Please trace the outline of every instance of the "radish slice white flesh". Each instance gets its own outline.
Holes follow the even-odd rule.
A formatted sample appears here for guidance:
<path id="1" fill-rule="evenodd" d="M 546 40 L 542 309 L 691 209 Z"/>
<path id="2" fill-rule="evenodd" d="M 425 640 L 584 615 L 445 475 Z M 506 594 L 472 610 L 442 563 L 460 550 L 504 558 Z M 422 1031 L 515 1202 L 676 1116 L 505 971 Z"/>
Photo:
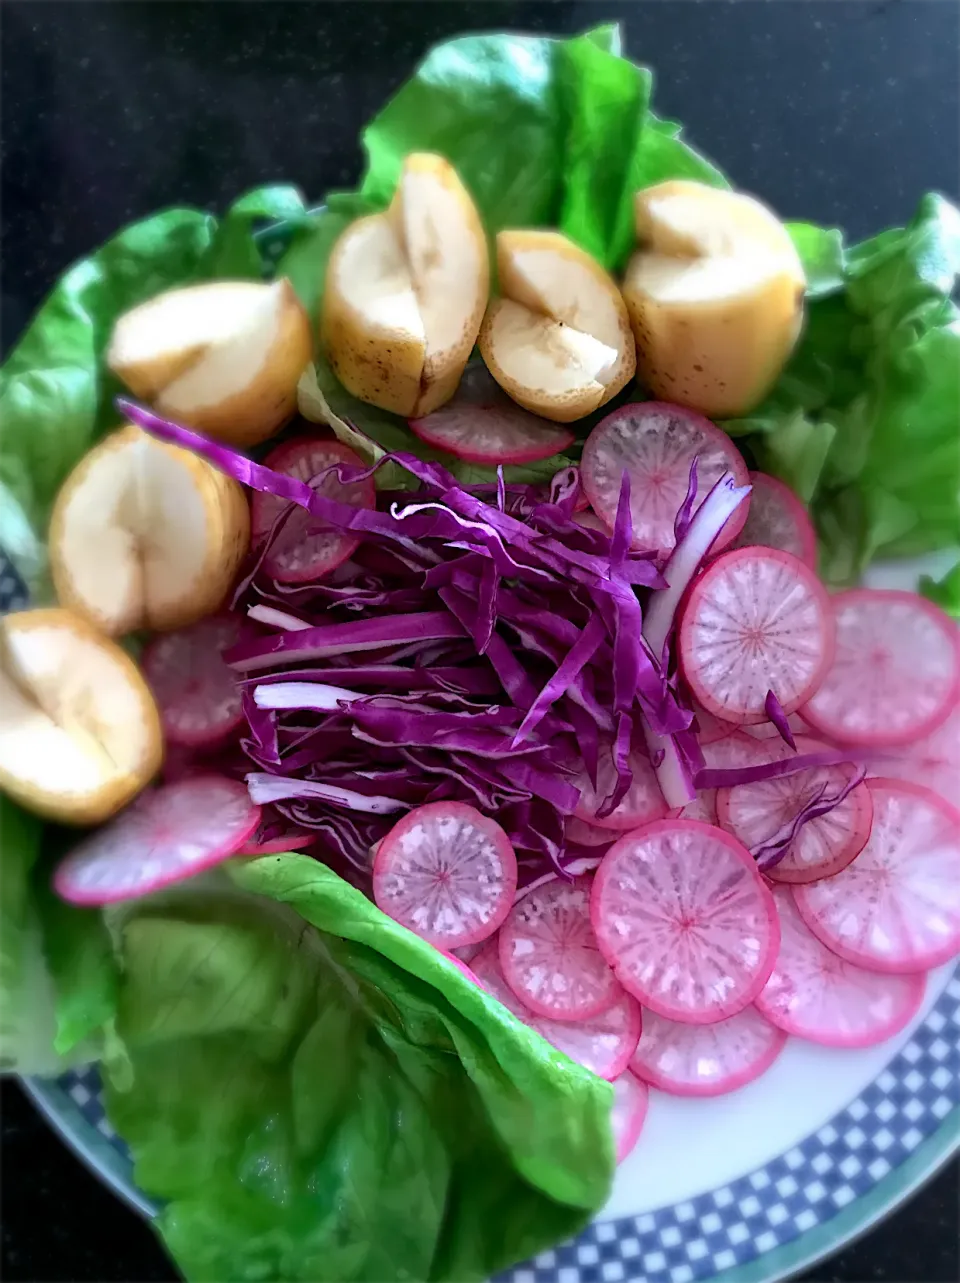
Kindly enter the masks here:
<path id="1" fill-rule="evenodd" d="M 498 937 L 500 962 L 505 979 L 514 992 L 535 1015 L 563 1021 L 581 1020 L 600 1014 L 614 1003 L 622 991 L 613 973 L 600 954 L 590 920 L 590 879 L 582 878 L 570 883 L 557 877 L 521 898 L 504 922 Z"/>
<path id="2" fill-rule="evenodd" d="M 645 402 L 627 405 L 607 416 L 592 430 L 584 446 L 581 466 L 582 484 L 593 509 L 611 531 L 614 527 L 623 473 L 629 474 L 634 549 L 656 550 L 665 558 L 675 547 L 674 521 L 687 495 L 692 461 L 697 457 L 697 492 L 691 512 L 695 512 L 724 472 L 732 472 L 738 485 L 748 485 L 748 469 L 729 436 L 706 419 L 686 408 L 665 403 Z M 742 503 L 727 521 L 714 543 L 715 551 L 727 546 L 740 532 L 747 517 L 747 503 Z"/>
<path id="3" fill-rule="evenodd" d="M 697 724 L 697 738 L 701 749 L 717 742 L 735 733 L 738 728 L 728 721 L 722 720 L 694 701 L 693 709 Z"/>
<path id="4" fill-rule="evenodd" d="M 169 743 L 192 747 L 210 746 L 221 741 L 240 725 L 243 719 L 241 696 L 236 674 L 223 660 L 223 652 L 236 644 L 239 636 L 239 621 L 233 616 L 216 616 L 177 631 L 157 636 L 145 648 L 142 658 L 143 671 L 158 703 L 165 739 Z"/>
<path id="5" fill-rule="evenodd" d="M 817 569 L 817 539 L 812 523 L 802 502 L 790 487 L 777 479 L 760 472 L 751 472 L 749 476 L 752 489 L 746 522 L 740 534 L 734 543 L 733 547 L 762 546 L 778 549 L 794 555 L 812 570 Z"/>
<path id="6" fill-rule="evenodd" d="M 716 801 L 718 823 L 753 851 L 789 828 L 796 816 L 819 795 L 838 795 L 856 773 L 856 767 L 846 763 L 804 771 L 791 775 L 718 790 Z M 804 883 L 831 876 L 847 866 L 862 850 L 870 835 L 873 810 L 872 797 L 865 784 L 858 785 L 828 813 L 807 821 L 795 836 L 782 859 L 763 871 L 776 882 Z M 797 753 L 812 753 L 828 747 L 811 737 L 797 736 Z"/>
<path id="7" fill-rule="evenodd" d="M 649 758 L 643 750 L 632 749 L 628 760 L 633 779 L 627 793 L 611 814 L 601 817 L 596 814 L 615 787 L 617 777 L 611 744 L 607 741 L 600 743 L 597 786 L 596 790 L 586 771 L 571 781 L 580 790 L 581 796 L 574 813 L 575 817 L 597 828 L 624 831 L 665 816 L 668 809 Z"/>
<path id="8" fill-rule="evenodd" d="M 759 740 L 781 738 L 780 732 L 773 722 L 768 721 L 759 723 L 744 725 L 740 728 L 748 735 Z M 799 713 L 791 713 L 787 719 L 787 725 L 795 737 L 805 733 L 810 729 Z"/>
<path id="9" fill-rule="evenodd" d="M 327 527 L 320 528 L 317 520 L 304 509 L 295 506 L 264 558 L 263 569 L 276 580 L 286 583 L 308 582 L 327 574 L 348 559 L 360 542 L 357 536 Z M 336 464 L 360 468 L 365 466 L 363 460 L 339 441 L 301 438 L 281 445 L 266 457 L 265 465 L 283 474 L 307 482 Z M 314 488 L 323 496 L 354 507 L 371 508 L 375 507 L 375 491 L 373 478 L 341 484 L 335 472 L 331 472 Z M 288 504 L 286 500 L 257 491 L 252 500 L 252 534 L 254 546 L 265 539 Z"/>
<path id="10" fill-rule="evenodd" d="M 793 888 L 797 907 L 810 930 L 836 955 L 869 970 L 891 973 L 922 972 L 949 960 L 960 953 L 960 813 L 923 786 L 886 778 L 867 780 L 874 807 L 872 831 L 866 846 L 852 863 L 833 877 Z"/>
<path id="11" fill-rule="evenodd" d="M 730 1017 L 710 1025 L 692 1025 L 670 1020 L 648 1011 L 644 1013 L 644 1027 L 636 1052 L 630 1063 L 631 1071 L 646 1082 L 674 1095 L 702 1097 L 716 1096 L 736 1090 L 762 1075 L 778 1057 L 786 1041 L 786 1035 L 762 1016 L 753 1005 Z"/>
<path id="12" fill-rule="evenodd" d="M 622 1074 L 613 1082 L 614 1098 L 611 1114 L 611 1122 L 617 1164 L 622 1163 L 635 1147 L 642 1131 L 649 1105 L 649 1090 L 647 1085 L 628 1071 Z"/>
<path id="13" fill-rule="evenodd" d="M 606 855 L 594 880 L 590 909 L 600 950 L 626 990 L 649 1009 L 669 1019 L 704 1025 L 732 1016 L 753 1001 L 770 974 L 780 939 L 773 900 L 749 853 L 733 837 L 716 828 L 692 821 L 675 819 L 655 822 L 620 839 Z"/>
<path id="14" fill-rule="evenodd" d="M 424 418 L 409 420 L 409 427 L 419 439 L 462 460 L 487 465 L 533 463 L 562 452 L 572 444 L 575 436 L 569 429 L 528 412 L 504 397 L 488 404 L 454 401 Z"/>
<path id="15" fill-rule="evenodd" d="M 192 876 L 234 855 L 256 830 L 260 816 L 259 808 L 252 804 L 244 784 L 220 776 L 208 775 L 186 779 L 146 793 L 114 820 L 85 839 L 59 865 L 54 876 L 54 888 L 63 899 L 83 905 L 103 905 L 135 898 Z"/>
<path id="16" fill-rule="evenodd" d="M 773 891 L 780 918 L 781 948 L 770 979 L 756 1001 L 756 1008 L 771 1022 L 785 1032 L 823 1045 L 848 1048 L 868 1047 L 888 1039 L 905 1027 L 920 1008 L 926 985 L 926 972 L 903 975 L 883 975 L 848 963 L 826 948 L 805 925 L 788 887 L 780 887 Z"/>
<path id="17" fill-rule="evenodd" d="M 609 846 L 616 838 L 616 832 L 606 828 L 602 828 L 582 820 L 575 816 L 568 816 L 565 821 L 565 840 L 587 847 Z"/>
<path id="18" fill-rule="evenodd" d="M 678 651 L 683 674 L 696 699 L 714 715 L 735 723 L 766 722 L 765 699 L 771 689 L 788 715 L 808 700 L 817 689 L 833 655 L 833 619 L 829 597 L 817 578 L 802 562 L 788 554 L 771 549 L 745 548 L 724 554 L 710 565 L 695 583 L 687 600 L 679 630 Z"/>
<path id="19" fill-rule="evenodd" d="M 960 702 L 958 702 L 941 725 L 929 735 L 905 748 L 901 754 L 884 756 L 881 773 L 886 776 L 909 780 L 930 788 L 952 805 L 956 805 L 960 788 Z"/>
<path id="20" fill-rule="evenodd" d="M 418 807 L 399 820 L 379 844 L 373 868 L 373 894 L 379 909 L 444 951 L 485 940 L 497 930 L 512 906 L 517 880 L 516 854 L 501 826 L 466 803 L 440 802 Z"/>
<path id="21" fill-rule="evenodd" d="M 699 790 L 695 799 L 680 809 L 676 817 L 681 819 L 698 821 L 711 826 L 718 826 L 716 807 L 716 790 Z"/>
<path id="22" fill-rule="evenodd" d="M 814 697 L 802 708 L 802 717 L 817 731 L 833 740 L 879 747 L 906 745 L 934 731 L 948 716 L 960 696 L 960 630 L 940 609 L 913 593 L 891 590 L 854 589 L 833 597 L 837 636 L 835 657 Z"/>
<path id="23" fill-rule="evenodd" d="M 519 1019 L 537 1032 L 556 1048 L 603 1079 L 613 1081 L 623 1073 L 636 1048 L 641 1031 L 641 1013 L 639 1005 L 630 995 L 623 993 L 610 1009 L 600 1015 L 583 1021 L 567 1022 L 538 1018 L 516 996 L 503 977 L 496 940 L 488 943 L 471 964 L 482 985 Z"/>

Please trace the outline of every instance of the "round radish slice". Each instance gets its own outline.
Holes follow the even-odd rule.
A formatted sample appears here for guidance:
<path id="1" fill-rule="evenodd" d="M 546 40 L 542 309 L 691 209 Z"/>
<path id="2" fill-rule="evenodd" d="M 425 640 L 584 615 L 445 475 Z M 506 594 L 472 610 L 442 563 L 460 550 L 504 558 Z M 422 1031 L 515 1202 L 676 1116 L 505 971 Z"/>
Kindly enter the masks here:
<path id="1" fill-rule="evenodd" d="M 577 511 L 573 517 L 574 522 L 585 528 L 595 530 L 609 536 L 608 528 L 592 510 Z"/>
<path id="2" fill-rule="evenodd" d="M 590 880 L 585 878 L 570 882 L 556 878 L 528 894 L 514 906 L 499 932 L 499 955 L 503 975 L 514 992 L 536 1016 L 569 1021 L 590 1018 L 609 1008 L 621 993 L 621 986 L 600 954 L 590 921 Z"/>
<path id="3" fill-rule="evenodd" d="M 608 846 L 616 839 L 616 833 L 607 828 L 601 828 L 580 819 L 575 816 L 568 816 L 565 821 L 565 839 L 571 842 L 588 847 Z"/>
<path id="4" fill-rule="evenodd" d="M 711 1023 L 729 1017 L 752 1002 L 769 977 L 780 939 L 773 900 L 747 851 L 731 836 L 718 829 L 689 820 L 661 820 L 620 839 L 606 855 L 596 875 L 591 900 L 593 923 L 600 950 L 624 987 L 649 1009 L 668 1018 L 695 1024 Z"/>
<path id="5" fill-rule="evenodd" d="M 670 1020 L 650 1012 L 645 1012 L 643 1031 L 635 1054 L 630 1063 L 631 1071 L 646 1082 L 674 1095 L 704 1097 L 715 1096 L 736 1090 L 762 1075 L 778 1057 L 786 1041 L 786 1035 L 762 1016 L 753 1005 L 730 1017 L 710 1025 L 692 1025 Z"/>
<path id="6" fill-rule="evenodd" d="M 839 957 L 870 970 L 889 973 L 923 972 L 960 954 L 960 813 L 923 786 L 891 779 L 874 779 L 866 782 L 873 799 L 873 823 L 870 838 L 856 860 L 833 877 L 793 888 L 797 907 L 811 931 Z"/>
<path id="7" fill-rule="evenodd" d="M 322 526 L 304 509 L 295 506 L 263 559 L 263 570 L 282 583 L 309 582 L 327 574 L 349 558 L 360 542 L 357 535 Z M 276 471 L 306 482 L 338 463 L 359 468 L 365 467 L 362 459 L 338 440 L 300 438 L 282 444 L 266 457 L 265 464 Z M 335 472 L 331 472 L 314 488 L 325 497 L 350 506 L 369 509 L 375 507 L 375 490 L 373 478 L 341 484 Z M 288 503 L 276 496 L 255 492 L 252 502 L 252 538 L 255 545 L 266 539 Z"/>
<path id="8" fill-rule="evenodd" d="M 748 484 L 748 471 L 742 458 L 728 435 L 694 411 L 667 403 L 645 402 L 627 405 L 604 418 L 589 435 L 583 449 L 581 472 L 584 490 L 594 511 L 611 531 L 614 525 L 624 471 L 629 475 L 634 549 L 656 550 L 664 558 L 675 546 L 674 523 L 687 495 L 692 461 L 697 457 L 697 491 L 693 512 L 725 472 L 732 472 L 738 485 Z M 746 519 L 748 505 L 744 502 L 726 523 L 713 545 L 717 550 L 727 546 L 740 532 Z"/>
<path id="9" fill-rule="evenodd" d="M 912 781 L 930 788 L 947 801 L 955 804 L 960 778 L 960 701 L 952 709 L 945 722 L 929 735 L 906 748 L 902 755 L 883 757 L 883 775 Z"/>
<path id="10" fill-rule="evenodd" d="M 149 791 L 107 825 L 83 840 L 59 865 L 54 876 L 54 887 L 63 899 L 83 905 L 102 905 L 136 898 L 192 876 L 235 855 L 256 830 L 261 812 L 250 800 L 245 784 L 219 776 L 208 775 L 190 778 Z"/>
<path id="11" fill-rule="evenodd" d="M 705 767 L 710 769 L 735 768 L 756 764 L 764 764 L 781 759 L 790 753 L 789 747 L 781 740 L 759 741 L 731 727 L 731 733 L 720 739 L 701 746 Z M 717 789 L 699 789 L 697 799 L 683 808 L 679 818 L 701 820 L 714 826 L 719 824 L 716 806 Z"/>
<path id="12" fill-rule="evenodd" d="M 574 434 L 565 427 L 527 412 L 502 395 L 487 403 L 476 403 L 456 399 L 426 417 L 409 421 L 410 428 L 419 439 L 462 460 L 486 465 L 531 463 L 546 459 L 567 449 L 574 441 Z"/>
<path id="13" fill-rule="evenodd" d="M 477 975 L 467 963 L 453 953 L 439 948 L 438 952 L 470 981 L 482 989 L 485 988 Z"/>
<path id="14" fill-rule="evenodd" d="M 803 720 L 832 740 L 880 747 L 905 745 L 933 732 L 948 716 L 960 696 L 960 633 L 954 623 L 933 604 L 912 593 L 893 590 L 856 589 L 835 595 L 833 603 L 836 620 L 836 654 L 818 690 L 802 711 Z"/>
<path id="15" fill-rule="evenodd" d="M 514 851 L 502 827 L 471 806 L 457 802 L 436 802 L 414 809 L 396 823 L 380 843 L 373 864 L 373 897 L 380 910 L 444 951 L 482 941 L 494 933 L 510 911 L 517 885 L 517 865 Z"/>
<path id="16" fill-rule="evenodd" d="M 227 737 L 243 720 L 241 697 L 236 674 L 223 660 L 223 652 L 236 644 L 239 636 L 239 620 L 231 615 L 204 619 L 181 630 L 157 636 L 144 648 L 141 667 L 158 703 L 165 740 L 169 743 L 193 748 L 214 745 Z"/>
<path id="17" fill-rule="evenodd" d="M 857 772 L 851 764 L 840 764 L 718 790 L 716 800 L 718 824 L 736 836 L 750 851 L 760 847 L 790 827 L 795 817 L 818 796 L 838 795 Z M 865 784 L 858 785 L 828 813 L 806 821 L 795 836 L 782 859 L 763 871 L 776 882 L 804 883 L 831 876 L 847 866 L 861 852 L 870 835 L 873 811 L 872 796 Z M 800 736 L 796 738 L 797 752 L 803 754 L 825 749 L 826 745 L 809 737 Z"/>
<path id="18" fill-rule="evenodd" d="M 752 737 L 759 740 L 781 738 L 778 728 L 770 721 L 742 726 L 743 732 Z M 795 737 L 805 733 L 810 729 L 799 713 L 791 713 L 787 719 L 787 725 Z"/>
<path id="19" fill-rule="evenodd" d="M 699 790 L 695 799 L 685 805 L 678 812 L 676 818 L 693 820 L 713 826 L 718 824 L 716 809 L 716 790 Z"/>
<path id="20" fill-rule="evenodd" d="M 613 1082 L 614 1098 L 611 1114 L 611 1122 L 617 1163 L 622 1163 L 635 1147 L 642 1131 L 649 1103 L 649 1090 L 646 1084 L 629 1072 L 624 1072 Z"/>
<path id="21" fill-rule="evenodd" d="M 613 1081 L 623 1073 L 636 1048 L 641 1031 L 641 1010 L 635 1000 L 624 992 L 609 1009 L 598 1016 L 575 1022 L 563 1022 L 536 1017 L 516 996 L 503 977 L 496 941 L 489 943 L 473 961 L 472 966 L 484 987 L 525 1024 L 534 1029 L 553 1046 L 603 1079 Z"/>
<path id="22" fill-rule="evenodd" d="M 881 1042 L 902 1030 L 919 1009 L 926 988 L 926 974 L 884 975 L 866 970 L 841 959 L 823 945 L 806 926 L 787 887 L 777 888 L 774 893 L 781 926 L 781 947 L 774 970 L 755 1004 L 764 1017 L 785 1032 L 829 1047 L 862 1048 Z"/>
<path id="23" fill-rule="evenodd" d="M 718 718 L 701 706 L 694 703 L 693 709 L 697 726 L 697 738 L 701 749 L 717 742 L 735 733 L 737 728 L 729 722 Z"/>
<path id="24" fill-rule="evenodd" d="M 654 769 L 645 751 L 635 749 L 631 751 L 628 762 L 633 778 L 627 793 L 612 813 L 601 818 L 597 813 L 604 801 L 613 791 L 617 778 L 611 743 L 603 742 L 600 748 L 598 764 L 598 787 L 595 789 L 586 771 L 571 781 L 580 791 L 580 799 L 574 812 L 575 817 L 597 828 L 612 830 L 628 830 L 666 815 L 668 808 L 659 786 Z"/>
<path id="25" fill-rule="evenodd" d="M 771 689 L 788 715 L 815 693 L 833 656 L 833 619 L 829 597 L 815 575 L 795 557 L 772 549 L 746 548 L 727 553 L 712 563 L 693 585 L 680 623 L 678 652 L 685 679 L 699 702 L 717 716 L 737 724 L 766 722 L 765 699 Z"/>
<path id="26" fill-rule="evenodd" d="M 749 477 L 752 488 L 746 521 L 733 547 L 760 546 L 769 547 L 790 553 L 814 571 L 817 567 L 817 541 L 813 525 L 801 500 L 787 485 L 775 478 L 761 472 L 750 472 Z"/>

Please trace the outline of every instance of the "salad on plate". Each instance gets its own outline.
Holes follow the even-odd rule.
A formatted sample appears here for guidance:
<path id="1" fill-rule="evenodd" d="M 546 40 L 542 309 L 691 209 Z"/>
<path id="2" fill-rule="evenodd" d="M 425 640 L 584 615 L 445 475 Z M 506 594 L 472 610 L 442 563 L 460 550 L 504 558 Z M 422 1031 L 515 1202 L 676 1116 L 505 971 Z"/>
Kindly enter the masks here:
<path id="1" fill-rule="evenodd" d="M 960 635 L 957 614 L 960 212 L 929 194 L 910 223 L 851 246 L 838 230 L 785 221 L 733 184 L 650 108 L 652 75 L 622 56 L 614 27 L 569 39 L 471 35 L 437 47 L 364 131 L 364 180 L 311 209 L 294 187 L 247 193 L 221 217 L 175 207 L 128 227 L 61 279 L 0 371 L 0 548 L 30 592 L 31 607 L 0 618 L 0 975 L 2 1067 L 29 1076 L 100 1061 L 108 1119 L 127 1143 L 167 1250 L 188 1279 L 480 1280 L 577 1233 L 606 1203 L 616 1164 L 642 1147 L 650 1094 L 717 1097 L 767 1072 L 791 1039 L 852 1050 L 893 1038 L 921 1009 L 930 971 L 960 954 Z M 861 584 L 871 564 L 935 553 L 919 591 Z"/>

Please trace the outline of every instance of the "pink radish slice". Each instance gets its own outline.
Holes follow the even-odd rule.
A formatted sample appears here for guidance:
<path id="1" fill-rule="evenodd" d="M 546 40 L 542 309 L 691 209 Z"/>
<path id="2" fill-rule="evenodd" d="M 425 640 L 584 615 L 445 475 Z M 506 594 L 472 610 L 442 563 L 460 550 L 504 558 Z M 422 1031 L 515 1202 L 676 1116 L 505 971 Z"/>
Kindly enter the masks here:
<path id="1" fill-rule="evenodd" d="M 710 1025 L 692 1025 L 670 1020 L 649 1011 L 644 1013 L 644 1028 L 635 1054 L 630 1063 L 631 1071 L 646 1082 L 674 1095 L 704 1097 L 721 1095 L 739 1088 L 761 1076 L 778 1057 L 786 1041 L 786 1035 L 751 1005 L 731 1017 Z"/>
<path id="2" fill-rule="evenodd" d="M 573 443 L 574 435 L 569 429 L 525 411 L 508 399 L 498 400 L 484 404 L 455 400 L 426 417 L 409 421 L 410 428 L 419 439 L 462 460 L 486 465 L 530 463 L 546 459 L 567 449 Z"/>
<path id="3" fill-rule="evenodd" d="M 600 950 L 624 987 L 649 1009 L 668 1018 L 694 1024 L 708 1024 L 733 1015 L 752 1002 L 768 979 L 780 940 L 773 899 L 748 852 L 733 837 L 715 828 L 693 821 L 675 819 L 655 822 L 620 839 L 607 853 L 595 877 L 591 900 L 591 913 Z"/>
<path id="4" fill-rule="evenodd" d="M 768 721 L 764 705 L 768 692 L 772 689 L 787 715 L 809 700 L 818 687 L 833 657 L 833 616 L 828 595 L 816 576 L 794 556 L 773 549 L 745 548 L 724 554 L 710 565 L 693 585 L 681 620 L 678 643 L 679 659 L 686 680 L 697 700 L 716 716 L 737 723 L 757 723 Z"/>
<path id="5" fill-rule="evenodd" d="M 960 696 L 960 629 L 936 606 L 913 593 L 891 590 L 853 589 L 833 597 L 837 637 L 835 657 L 815 694 L 802 709 L 802 717 L 817 731 L 834 740 L 880 747 L 905 745 L 932 733 L 948 716 Z"/>
<path id="6" fill-rule="evenodd" d="M 805 925 L 788 887 L 777 887 L 774 892 L 781 928 L 781 947 L 774 970 L 755 1004 L 764 1017 L 786 1033 L 828 1046 L 859 1048 L 875 1045 L 900 1032 L 918 1011 L 926 988 L 926 972 L 903 975 L 881 975 L 846 962 L 824 946 Z"/>
<path id="7" fill-rule="evenodd" d="M 627 405 L 604 418 L 589 435 L 583 449 L 581 468 L 583 487 L 593 509 L 611 531 L 614 525 L 624 471 L 629 475 L 634 549 L 656 550 L 664 558 L 675 548 L 674 521 L 687 495 L 692 461 L 697 457 L 697 494 L 691 511 L 695 512 L 713 486 L 725 472 L 732 472 L 738 485 L 748 485 L 748 472 L 745 463 L 728 435 L 694 411 L 667 403 L 646 402 Z M 747 504 L 743 502 L 725 524 L 714 544 L 716 551 L 728 545 L 740 532 L 747 518 Z"/>
<path id="8" fill-rule="evenodd" d="M 565 821 L 565 838 L 569 841 L 588 847 L 609 846 L 616 838 L 616 832 L 606 828 L 602 828 L 573 816 L 568 816 Z"/>
<path id="9" fill-rule="evenodd" d="M 61 862 L 54 874 L 54 888 L 63 899 L 83 905 L 102 905 L 136 898 L 190 877 L 235 855 L 255 831 L 260 820 L 260 808 L 252 804 L 244 784 L 219 776 L 206 774 L 148 791 L 110 823 L 87 837 Z"/>
<path id="10" fill-rule="evenodd" d="M 837 956 L 869 970 L 897 974 L 928 970 L 960 954 L 960 813 L 927 788 L 907 782 L 883 778 L 866 781 L 873 800 L 873 822 L 870 839 L 855 860 L 835 876 L 793 888 L 797 907 L 810 930 Z"/>
<path id="11" fill-rule="evenodd" d="M 882 764 L 882 775 L 911 781 L 933 789 L 941 797 L 952 804 L 956 803 L 960 778 L 960 702 L 958 702 L 941 725 L 929 735 L 906 748 L 900 756 L 885 755 Z"/>
<path id="12" fill-rule="evenodd" d="M 733 734 L 737 728 L 729 722 L 718 718 L 703 707 L 694 703 L 693 709 L 697 724 L 697 738 L 701 749 Z"/>
<path id="13" fill-rule="evenodd" d="M 486 989 L 524 1023 L 535 1030 L 558 1050 L 604 1079 L 611 1081 L 623 1074 L 637 1045 L 641 1030 L 641 1010 L 635 1000 L 624 992 L 607 1011 L 598 1016 L 575 1022 L 563 1022 L 536 1017 L 516 996 L 503 976 L 496 941 L 491 941 L 473 961 L 473 969 Z"/>
<path id="14" fill-rule="evenodd" d="M 457 802 L 437 802 L 418 807 L 399 820 L 380 843 L 373 865 L 373 898 L 382 911 L 444 951 L 481 941 L 494 934 L 510 911 L 517 883 L 517 865 L 514 851 L 502 827 L 471 806 Z"/>
<path id="15" fill-rule="evenodd" d="M 498 937 L 500 963 L 505 979 L 514 992 L 535 1015 L 562 1021 L 573 1021 L 599 1015 L 616 1001 L 622 990 L 613 973 L 599 953 L 590 920 L 590 879 L 583 878 L 570 882 L 556 878 L 522 897 L 505 920 Z"/>
<path id="16" fill-rule="evenodd" d="M 749 477 L 752 488 L 747 519 L 733 547 L 760 546 L 778 549 L 794 555 L 812 570 L 817 569 L 817 539 L 812 523 L 801 500 L 787 485 L 775 478 L 761 472 L 750 472 Z"/>
<path id="17" fill-rule="evenodd" d="M 695 799 L 680 809 L 675 818 L 693 820 L 713 826 L 718 824 L 716 808 L 716 790 L 699 790 Z"/>
<path id="18" fill-rule="evenodd" d="M 643 750 L 632 750 L 629 756 L 629 765 L 633 778 L 628 792 L 611 814 L 601 818 L 597 813 L 614 788 L 617 778 L 611 743 L 603 742 L 600 747 L 598 766 L 598 787 L 595 789 L 586 771 L 571 781 L 581 792 L 580 800 L 574 812 L 575 817 L 595 827 L 611 830 L 627 830 L 667 815 L 668 809 L 649 758 Z"/>
<path id="19" fill-rule="evenodd" d="M 222 659 L 223 652 L 237 643 L 239 636 L 239 620 L 233 616 L 217 616 L 202 620 L 181 630 L 157 636 L 145 647 L 142 658 L 142 668 L 159 706 L 165 740 L 169 743 L 194 748 L 216 744 L 228 736 L 243 720 L 241 697 L 236 674 Z"/>
<path id="20" fill-rule="evenodd" d="M 741 726 L 742 730 L 753 738 L 761 740 L 766 739 L 782 738 L 778 729 L 771 721 Z M 799 713 L 795 712 L 788 716 L 787 721 L 788 726 L 795 737 L 805 733 L 810 729 Z"/>
<path id="21" fill-rule="evenodd" d="M 712 769 L 741 767 L 756 764 L 764 764 L 781 759 L 790 753 L 789 747 L 780 739 L 759 741 L 732 727 L 729 733 L 721 739 L 708 742 L 705 746 L 701 741 L 701 749 L 706 767 Z M 681 810 L 680 818 L 702 820 L 710 824 L 719 825 L 716 807 L 717 789 L 699 789 L 697 799 Z"/>
<path id="22" fill-rule="evenodd" d="M 485 988 L 479 978 L 469 965 L 453 953 L 439 948 L 438 952 L 470 981 L 482 989 Z"/>
<path id="23" fill-rule="evenodd" d="M 772 840 L 779 832 L 788 831 L 794 817 L 821 793 L 825 796 L 838 795 L 857 771 L 850 763 L 799 772 L 795 774 L 717 790 L 716 802 L 718 823 L 752 850 Z M 872 796 L 865 784 L 859 784 L 830 812 L 807 821 L 795 836 L 782 860 L 764 871 L 774 882 L 807 883 L 835 874 L 848 865 L 862 850 L 870 835 L 873 811 Z M 812 753 L 827 747 L 821 742 L 806 736 L 796 737 L 797 753 Z"/>
<path id="24" fill-rule="evenodd" d="M 283 584 L 307 582 L 325 575 L 348 559 L 359 544 L 358 536 L 326 527 L 318 529 L 318 521 L 298 506 L 290 515 L 264 558 L 263 569 Z M 360 457 L 339 441 L 314 438 L 300 438 L 283 444 L 268 455 L 264 464 L 274 470 L 307 482 L 330 467 L 339 464 L 360 468 L 365 466 Z M 373 508 L 376 504 L 373 478 L 341 484 L 335 472 L 330 472 L 315 489 L 327 498 L 358 508 Z M 252 532 L 254 545 L 265 540 L 288 501 L 256 491 L 252 501 Z"/>
<path id="25" fill-rule="evenodd" d="M 249 857 L 257 857 L 263 855 L 302 850 L 310 846 L 317 839 L 315 834 L 296 831 L 290 833 L 261 838 L 259 830 L 239 849 L 238 854 Z"/>
<path id="26" fill-rule="evenodd" d="M 646 1084 L 629 1072 L 624 1072 L 614 1082 L 614 1100 L 611 1113 L 611 1122 L 617 1164 L 622 1163 L 635 1147 L 642 1131 L 649 1105 L 649 1090 Z"/>
<path id="27" fill-rule="evenodd" d="M 582 527 L 598 531 L 609 536 L 608 528 L 592 510 L 584 510 L 586 511 L 576 512 L 573 518 L 574 522 Z"/>

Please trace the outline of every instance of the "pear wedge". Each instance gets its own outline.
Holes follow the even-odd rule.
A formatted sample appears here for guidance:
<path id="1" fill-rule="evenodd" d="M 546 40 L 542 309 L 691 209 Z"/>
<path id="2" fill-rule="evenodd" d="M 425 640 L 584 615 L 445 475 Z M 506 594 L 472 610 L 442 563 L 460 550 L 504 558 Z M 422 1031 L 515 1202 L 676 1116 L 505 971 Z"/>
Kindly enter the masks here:
<path id="1" fill-rule="evenodd" d="M 798 337 L 802 323 L 805 280 L 801 262 L 785 228 L 771 211 L 750 196 L 677 179 L 645 190 L 636 195 L 636 225 L 641 248 L 629 262 L 622 288 L 637 343 L 638 375 L 656 397 L 691 407 L 712 418 L 745 414 L 761 400 L 778 377 Z"/>

